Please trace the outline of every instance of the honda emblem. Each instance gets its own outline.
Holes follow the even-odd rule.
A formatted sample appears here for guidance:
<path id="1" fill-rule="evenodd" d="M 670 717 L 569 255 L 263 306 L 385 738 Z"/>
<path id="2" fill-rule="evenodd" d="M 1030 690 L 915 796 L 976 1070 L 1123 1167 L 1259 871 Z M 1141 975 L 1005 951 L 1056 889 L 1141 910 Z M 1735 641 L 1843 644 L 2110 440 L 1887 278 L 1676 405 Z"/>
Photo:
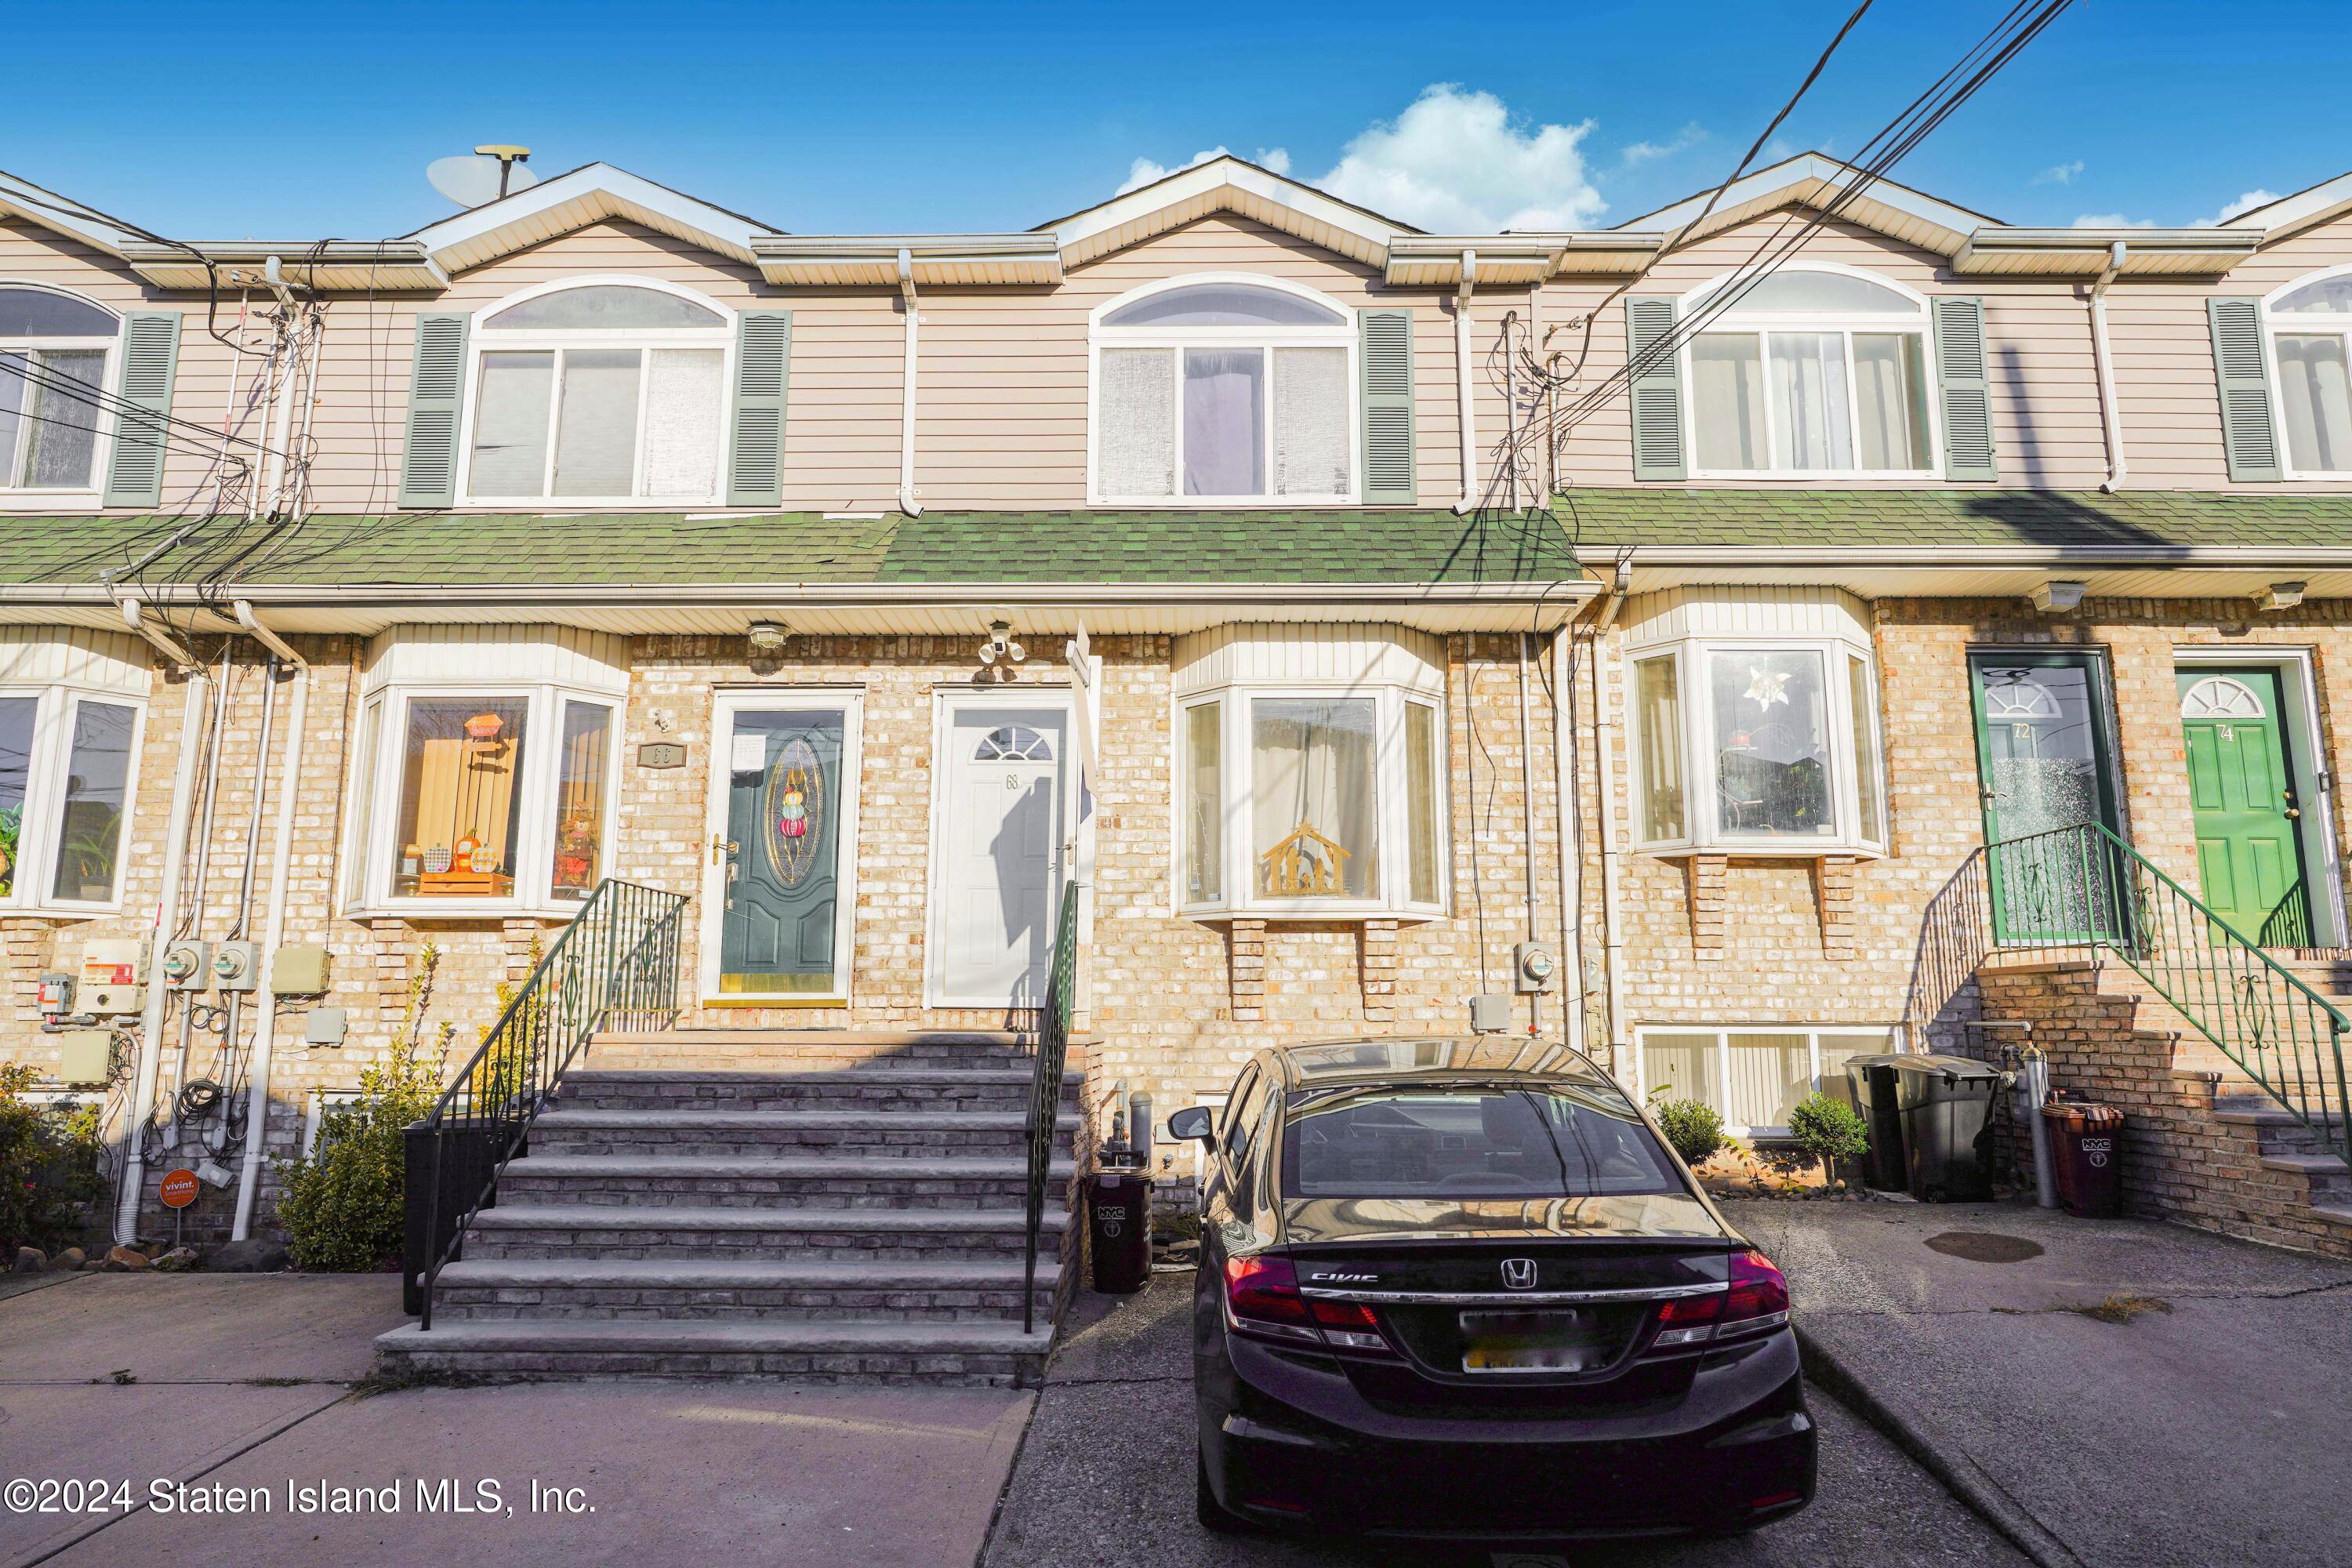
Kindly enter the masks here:
<path id="1" fill-rule="evenodd" d="M 1531 1258 L 1506 1258 L 1500 1265 L 1503 1281 L 1507 1288 L 1513 1289 L 1530 1289 L 1537 1282 L 1537 1262 Z"/>

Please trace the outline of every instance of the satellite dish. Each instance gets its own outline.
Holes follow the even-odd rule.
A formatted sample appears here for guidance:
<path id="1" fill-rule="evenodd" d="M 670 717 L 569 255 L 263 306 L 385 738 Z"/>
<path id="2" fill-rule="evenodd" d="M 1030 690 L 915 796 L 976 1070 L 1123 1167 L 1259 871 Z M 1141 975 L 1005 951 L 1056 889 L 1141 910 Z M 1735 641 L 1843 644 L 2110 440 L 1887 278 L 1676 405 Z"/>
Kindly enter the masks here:
<path id="1" fill-rule="evenodd" d="M 433 160 L 426 171 L 428 181 L 437 192 L 461 207 L 473 208 L 498 199 L 500 195 L 501 163 L 499 158 L 477 154 L 461 154 Z M 540 182 L 525 163 L 511 163 L 506 174 L 506 194 L 517 193 Z"/>

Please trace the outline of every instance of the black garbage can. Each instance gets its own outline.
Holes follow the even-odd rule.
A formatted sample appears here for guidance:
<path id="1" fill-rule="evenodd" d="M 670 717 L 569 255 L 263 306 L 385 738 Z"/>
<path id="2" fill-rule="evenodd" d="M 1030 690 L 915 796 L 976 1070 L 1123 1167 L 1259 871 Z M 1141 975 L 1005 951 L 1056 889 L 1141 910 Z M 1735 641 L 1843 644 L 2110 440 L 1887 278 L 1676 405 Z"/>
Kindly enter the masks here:
<path id="1" fill-rule="evenodd" d="M 1925 1202 L 1986 1201 L 1992 1197 L 1991 1114 L 2002 1076 L 1998 1068 L 1967 1057 L 1926 1054 L 1890 1057 L 1912 1195 Z"/>
<path id="2" fill-rule="evenodd" d="M 1863 1158 L 1864 1184 L 1872 1189 L 1901 1193 L 1909 1191 L 1909 1176 L 1894 1068 L 1890 1064 L 1906 1059 L 1902 1055 L 1853 1056 L 1844 1064 L 1850 1094 L 1868 1130 L 1869 1146 Z"/>
<path id="3" fill-rule="evenodd" d="M 1106 1152 L 1087 1183 L 1087 1203 L 1090 1233 L 1093 1288 L 1104 1293 L 1127 1294 L 1140 1290 L 1149 1281 L 1150 1271 L 1150 1178 L 1138 1166 L 1135 1156 Z"/>
<path id="4" fill-rule="evenodd" d="M 2112 1216 L 2120 1211 L 2121 1136 L 2126 1118 L 2122 1110 L 2107 1105 L 2054 1099 L 2040 1109 L 2051 1145 L 2059 1200 L 2068 1213 L 2080 1216 Z"/>

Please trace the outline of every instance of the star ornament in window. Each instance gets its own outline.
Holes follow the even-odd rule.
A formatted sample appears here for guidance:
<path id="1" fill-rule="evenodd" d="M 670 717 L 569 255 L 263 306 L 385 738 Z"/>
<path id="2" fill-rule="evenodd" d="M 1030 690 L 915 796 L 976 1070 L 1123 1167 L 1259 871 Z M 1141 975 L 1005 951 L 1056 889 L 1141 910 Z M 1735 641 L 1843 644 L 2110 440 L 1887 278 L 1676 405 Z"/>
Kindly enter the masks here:
<path id="1" fill-rule="evenodd" d="M 1767 710 L 1776 703 L 1788 703 L 1790 700 L 1786 689 L 1790 677 L 1787 672 L 1773 673 L 1756 667 L 1750 667 L 1751 684 L 1745 694 L 1746 700 L 1757 703 L 1761 710 Z"/>

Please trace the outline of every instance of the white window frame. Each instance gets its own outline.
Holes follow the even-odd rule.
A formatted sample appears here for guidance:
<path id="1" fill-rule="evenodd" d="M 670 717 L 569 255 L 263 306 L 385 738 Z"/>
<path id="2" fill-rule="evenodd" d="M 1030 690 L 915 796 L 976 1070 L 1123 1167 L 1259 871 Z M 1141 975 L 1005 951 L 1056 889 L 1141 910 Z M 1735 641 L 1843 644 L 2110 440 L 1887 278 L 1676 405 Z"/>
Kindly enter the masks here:
<path id="1" fill-rule="evenodd" d="M 611 713 L 599 878 L 614 874 L 626 706 L 624 696 L 568 684 L 510 680 L 473 682 L 393 682 L 367 695 L 361 710 L 363 734 L 371 708 L 382 713 L 371 768 L 353 768 L 349 811 L 355 828 L 347 852 L 354 858 L 346 887 L 346 912 L 353 916 L 394 915 L 410 918 L 499 918 L 517 914 L 568 921 L 585 905 L 552 896 L 562 711 L 566 702 L 601 707 Z M 432 898 L 394 893 L 398 828 L 411 706 L 418 700 L 522 700 L 527 705 L 522 776 L 518 782 L 518 851 L 512 869 L 516 892 L 500 898 Z"/>
<path id="2" fill-rule="evenodd" d="M 1090 505 L 1150 508 L 1227 509 L 1261 505 L 1306 506 L 1357 505 L 1363 470 L 1360 343 L 1356 310 L 1318 290 L 1283 279 L 1246 272 L 1216 271 L 1181 274 L 1137 287 L 1096 308 L 1088 317 L 1088 412 L 1087 439 L 1087 483 Z M 1347 490 L 1333 494 L 1191 496 L 1183 494 L 1183 350 L 1190 348 L 1254 348 L 1265 352 L 1265 394 L 1259 435 L 1268 486 L 1274 482 L 1274 383 L 1272 350 L 1286 347 L 1342 348 L 1346 353 L 1349 471 Z M 1105 494 L 1101 487 L 1099 453 L 1103 423 L 1100 354 L 1105 348 L 1168 350 L 1172 381 L 1171 470 L 1173 495 L 1129 496 Z M 1108 326 L 1105 320 L 1114 312 L 1163 292 L 1202 285 L 1232 285 L 1290 295 L 1338 313 L 1339 322 L 1329 326 Z"/>
<path id="3" fill-rule="evenodd" d="M 1914 481 L 1944 472 L 1944 437 L 1937 408 L 1934 333 L 1928 297 L 1887 277 L 1855 267 L 1828 262 L 1811 262 L 1777 268 L 1773 276 L 1809 272 L 1841 275 L 1862 280 L 1912 301 L 1911 312 L 1797 311 L 1753 310 L 1737 302 L 1698 332 L 1684 337 L 1677 350 L 1687 473 L 1694 479 L 1810 483 L 1879 480 Z M 1763 379 L 1764 454 L 1769 464 L 1777 464 L 1779 424 L 1770 386 L 1769 335 L 1776 331 L 1838 334 L 1843 341 L 1850 450 L 1858 455 L 1863 447 L 1858 398 L 1854 395 L 1854 336 L 1917 335 L 1929 461 L 1922 468 L 1904 469 L 1827 468 L 1706 468 L 1700 465 L 1693 344 L 1697 336 L 1744 336 L 1756 338 Z M 1726 272 L 1685 292 L 1678 300 L 1677 323 L 1738 275 Z"/>
<path id="4" fill-rule="evenodd" d="M 36 487 L 16 483 L 30 454 L 30 418 L 37 388 L 27 382 L 17 450 L 12 457 L 12 471 L 0 475 L 0 511 L 53 508 L 62 500 L 95 507 L 100 503 L 118 422 L 109 405 L 115 385 L 128 322 L 122 312 L 79 292 L 30 279 L 0 277 L 0 289 L 26 289 L 61 297 L 99 310 L 115 320 L 118 329 L 112 338 L 39 336 L 0 337 L 0 353 L 25 351 L 87 351 L 100 343 L 103 349 L 89 482 L 79 486 Z"/>
<path id="5" fill-rule="evenodd" d="M 683 505 L 723 506 L 728 480 L 728 416 L 734 384 L 738 312 L 698 291 L 655 278 L 601 274 L 567 278 L 515 291 L 474 311 L 468 333 L 459 445 L 459 505 L 508 510 L 533 506 L 558 512 L 589 509 L 670 510 Z M 719 350 L 721 353 L 718 416 L 719 440 L 711 491 L 696 495 L 581 497 L 554 495 L 552 486 L 559 436 L 565 350 L 608 348 Z M 553 352 L 555 359 L 549 394 L 546 456 L 541 494 L 479 497 L 473 495 L 471 467 L 485 353 Z M 720 318 L 720 325 L 709 328 L 639 329 L 494 329 L 483 324 L 502 311 L 537 298 L 592 286 L 626 287 L 670 295 L 712 311 Z M 633 472 L 643 478 L 648 404 L 644 390 L 650 359 L 641 357 Z"/>
<path id="6" fill-rule="evenodd" d="M 1876 1043 L 1885 1054 L 1897 1050 L 1897 1028 L 1894 1026 L 1777 1024 L 1740 1025 L 1661 1023 L 1636 1026 L 1633 1072 L 1636 1097 L 1645 1104 L 1652 1086 L 1646 1082 L 1646 1051 L 1652 1036 L 1715 1036 L 1715 1083 L 1720 1088 L 1730 1080 L 1730 1035 L 1804 1037 L 1814 1093 L 1833 1093 L 1822 1077 L 1822 1047 L 1824 1040 L 1851 1039 Z M 1735 1123 L 1729 1121 L 1727 1106 L 1710 1101 L 1710 1108 L 1726 1117 L 1725 1131 L 1739 1137 L 1789 1138 L 1791 1131 L 1784 1125 Z"/>
<path id="7" fill-rule="evenodd" d="M 0 913 L 28 912 L 93 916 L 115 912 L 123 908 L 125 872 L 132 847 L 131 826 L 136 811 L 148 704 L 146 699 L 100 687 L 50 685 L 0 685 L 0 699 L 33 699 L 37 702 L 19 848 L 10 892 L 0 900 Z M 50 893 L 58 863 L 75 716 L 84 701 L 131 709 L 132 720 L 112 895 L 102 900 L 63 900 Z"/>
<path id="8" fill-rule="evenodd" d="M 1187 691 L 1172 700 L 1175 832 L 1172 884 L 1178 914 L 1195 919 L 1253 917 L 1341 921 L 1398 916 L 1413 919 L 1441 919 L 1450 908 L 1451 883 L 1448 702 L 1444 694 L 1391 683 L 1238 680 Z M 1255 891 L 1251 705 L 1257 700 L 1370 700 L 1375 706 L 1374 765 L 1380 885 L 1370 899 L 1269 898 Z M 1184 870 L 1188 851 L 1188 710 L 1208 702 L 1222 703 L 1219 719 L 1222 851 L 1219 860 L 1222 896 L 1214 900 L 1187 900 Z M 1404 731 L 1405 709 L 1414 703 L 1434 710 L 1437 778 L 1433 794 L 1438 880 L 1436 900 L 1418 902 L 1410 898 L 1409 763 Z"/>
<path id="9" fill-rule="evenodd" d="M 2294 465 L 2291 438 L 2285 417 L 2283 374 L 2276 341 L 2282 335 L 2336 338 L 2344 346 L 2348 364 L 2352 364 L 2352 312 L 2276 312 L 2274 303 L 2303 288 L 2352 272 L 2352 263 L 2316 269 L 2299 276 L 2263 297 L 2260 306 L 2265 368 L 2272 386 L 2271 414 L 2281 473 L 2286 480 L 2352 479 L 2352 468 L 2304 470 Z"/>
<path id="10" fill-rule="evenodd" d="M 1811 858 L 1832 854 L 1875 859 L 1888 853 L 1890 805 L 1885 752 L 1880 672 L 1873 651 L 1843 637 L 1767 636 L 1694 636 L 1643 644 L 1625 650 L 1623 681 L 1630 808 L 1637 851 L 1656 854 L 1721 852 L 1748 857 L 1783 856 Z M 1813 837 L 1736 832 L 1720 821 L 1712 697 L 1706 681 L 1711 655 L 1816 653 L 1822 662 L 1830 791 L 1835 832 Z M 1676 836 L 1654 837 L 1643 835 L 1648 745 L 1639 702 L 1638 666 L 1659 657 L 1675 660 L 1681 724 L 1678 735 L 1684 796 L 1683 830 Z M 1869 756 L 1858 754 L 1851 700 L 1849 659 L 1862 661 L 1872 702 L 1865 721 Z M 1863 821 L 1858 781 L 1864 765 L 1873 768 L 1877 785 L 1877 822 Z"/>

